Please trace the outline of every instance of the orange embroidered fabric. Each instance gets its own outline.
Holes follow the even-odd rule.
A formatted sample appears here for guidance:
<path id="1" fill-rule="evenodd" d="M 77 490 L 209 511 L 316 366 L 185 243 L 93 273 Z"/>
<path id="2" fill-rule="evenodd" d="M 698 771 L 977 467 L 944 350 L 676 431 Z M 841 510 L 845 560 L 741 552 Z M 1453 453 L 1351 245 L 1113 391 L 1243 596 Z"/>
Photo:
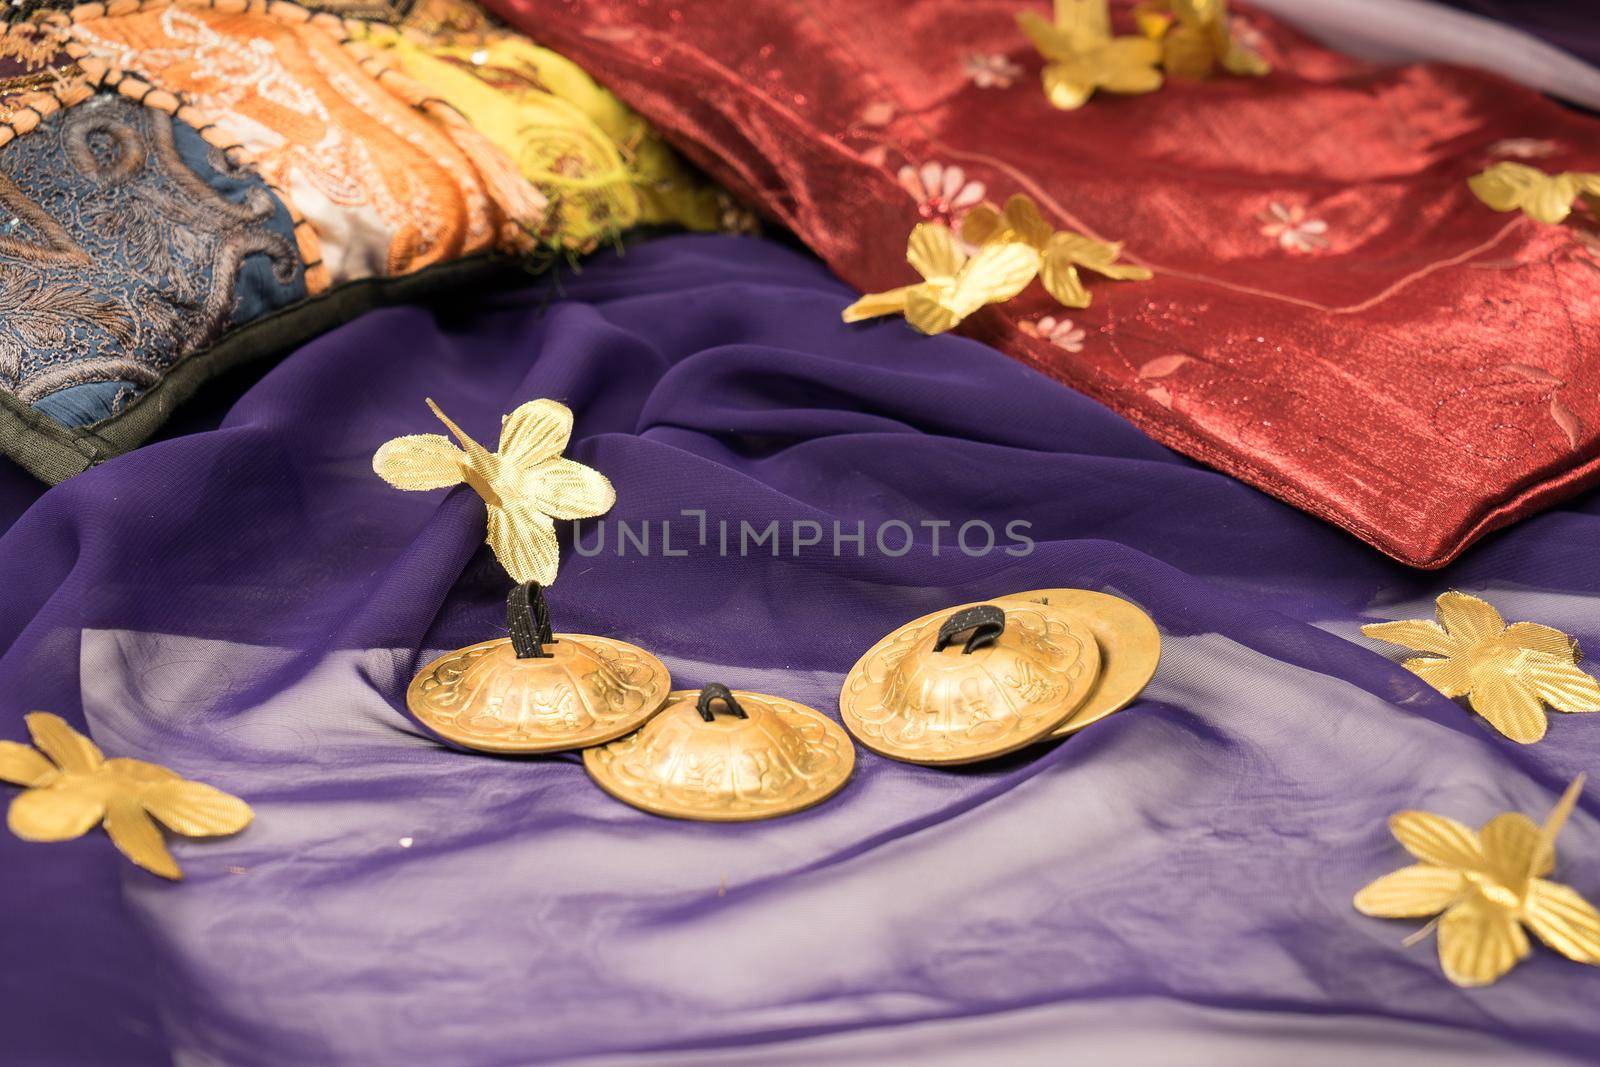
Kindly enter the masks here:
<path id="1" fill-rule="evenodd" d="M 492 11 L 583 65 L 725 185 L 789 227 L 857 289 L 874 293 L 917 281 L 904 259 L 907 235 L 918 221 L 956 221 L 976 204 L 1028 193 L 1053 227 L 1126 242 L 1128 259 L 1155 272 L 1138 285 L 1089 280 L 1093 306 L 1066 317 L 1040 288 L 974 315 L 961 327 L 1115 408 L 1159 440 L 1324 518 L 1413 566 L 1439 567 L 1483 534 L 1600 480 L 1600 235 L 1570 222 L 1559 228 L 1493 212 L 1474 197 L 1466 181 L 1496 161 L 1536 152 L 1546 172 L 1600 170 L 1600 124 L 1489 74 L 1445 66 L 1377 67 L 1331 53 L 1238 3 L 1231 30 L 1272 66 L 1263 78 L 1168 79 L 1160 91 L 1136 96 L 1097 95 L 1074 112 L 1053 109 L 1041 88 L 1042 59 L 1015 23 L 1019 7 L 1049 13 L 1044 2 L 789 0 L 487 0 Z M 1116 33 L 1133 32 L 1133 4 L 1113 4 Z"/>
<path id="2" fill-rule="evenodd" d="M 478 170 L 456 139 L 426 115 L 380 85 L 352 52 L 305 11 L 288 4 L 212 6 L 178 0 L 107 17 L 102 9 L 78 8 L 67 33 L 87 54 L 181 97 L 196 118 L 239 146 L 270 184 L 283 191 L 316 232 L 328 284 L 372 275 L 398 275 L 494 247 L 504 219 Z"/>

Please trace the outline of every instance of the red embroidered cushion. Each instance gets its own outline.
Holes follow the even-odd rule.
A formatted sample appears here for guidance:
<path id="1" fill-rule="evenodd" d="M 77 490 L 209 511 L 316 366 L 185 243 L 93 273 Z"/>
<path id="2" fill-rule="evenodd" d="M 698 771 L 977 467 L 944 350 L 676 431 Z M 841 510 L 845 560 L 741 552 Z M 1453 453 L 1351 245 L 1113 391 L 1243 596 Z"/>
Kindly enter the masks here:
<path id="1" fill-rule="evenodd" d="M 1042 61 L 1015 25 L 1015 3 L 933 0 L 863 4 L 856 0 L 489 0 L 502 16 L 576 59 L 660 126 L 715 176 L 794 230 L 846 280 L 867 291 L 916 281 L 904 258 L 906 234 L 918 219 L 957 216 L 978 200 L 1031 194 L 1053 224 L 1127 243 L 1127 257 L 1157 271 L 1151 282 L 1090 282 L 1093 306 L 1065 312 L 1037 288 L 970 318 L 963 328 L 1114 407 L 1159 440 L 1339 525 L 1410 565 L 1440 567 L 1478 537 L 1596 481 L 1600 334 L 1600 240 L 1577 224 L 1555 227 L 1491 210 L 1471 195 L 1466 179 L 1502 158 L 1529 160 L 1547 170 L 1600 169 L 1600 124 L 1490 75 L 1438 65 L 1382 69 L 1327 52 L 1253 11 L 1236 16 L 1236 27 L 1274 66 L 1266 78 L 1169 79 L 1161 91 L 1141 96 L 1096 95 L 1079 111 L 1051 109 L 1039 84 Z"/>

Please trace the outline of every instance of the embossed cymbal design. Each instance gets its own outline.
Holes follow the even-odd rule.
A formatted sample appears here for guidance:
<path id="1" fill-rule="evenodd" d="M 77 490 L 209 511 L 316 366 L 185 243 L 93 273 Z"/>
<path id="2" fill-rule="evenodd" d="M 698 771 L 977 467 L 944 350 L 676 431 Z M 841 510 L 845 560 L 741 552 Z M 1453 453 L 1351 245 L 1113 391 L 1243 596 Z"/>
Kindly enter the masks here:
<path id="1" fill-rule="evenodd" d="M 1094 638 L 1083 620 L 1048 605 L 1007 600 L 966 606 L 928 614 L 895 630 L 862 656 L 847 676 L 840 698 L 841 717 L 854 736 L 871 749 L 895 759 L 924 764 L 959 764 L 1003 755 L 1045 737 L 1063 723 L 1089 692 L 1099 672 L 1100 654 Z M 970 633 L 964 644 L 954 639 Z"/>
<path id="2" fill-rule="evenodd" d="M 1050 588 L 1009 595 L 1003 599 L 1042 602 L 1080 617 L 1093 634 L 1101 654 L 1101 674 L 1082 704 L 1052 734 L 1062 737 L 1100 720 L 1121 709 L 1134 700 L 1154 676 L 1160 658 L 1161 634 L 1152 618 L 1137 605 L 1109 594 L 1083 589 Z"/>
<path id="3" fill-rule="evenodd" d="M 782 698 L 712 685 L 700 691 L 674 691 L 662 711 L 634 734 L 584 752 L 584 765 L 595 782 L 612 797 L 656 815 L 703 821 L 747 821 L 787 815 L 823 802 L 843 787 L 853 770 L 855 755 L 849 736 L 832 720 L 813 709 Z"/>
<path id="4" fill-rule="evenodd" d="M 408 687 L 407 704 L 413 714 L 430 730 L 463 746 L 492 752 L 528 754 L 552 752 L 599 744 L 634 731 L 661 707 L 671 687 L 668 670 L 656 657 L 626 642 L 586 635 L 557 634 L 538 658 L 519 658 L 510 638 L 491 639 L 447 654 L 426 665 Z"/>

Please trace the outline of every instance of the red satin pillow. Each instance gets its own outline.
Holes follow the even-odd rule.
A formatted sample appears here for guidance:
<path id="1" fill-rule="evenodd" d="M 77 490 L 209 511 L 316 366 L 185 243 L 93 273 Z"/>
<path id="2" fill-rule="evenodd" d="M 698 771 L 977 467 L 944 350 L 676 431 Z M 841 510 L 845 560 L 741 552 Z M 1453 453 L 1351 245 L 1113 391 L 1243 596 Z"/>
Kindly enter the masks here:
<path id="1" fill-rule="evenodd" d="M 959 211 L 982 187 L 996 204 L 1018 191 L 1035 197 L 1050 222 L 1127 243 L 1128 258 L 1157 270 L 1152 282 L 1089 281 L 1094 305 L 1080 312 L 1056 307 L 1037 285 L 1014 302 L 978 313 L 962 328 L 1108 404 L 1163 442 L 1341 526 L 1409 565 L 1439 567 L 1479 537 L 1597 481 L 1600 459 L 1600 238 L 1575 225 L 1555 227 L 1492 211 L 1472 197 L 1465 179 L 1503 157 L 1551 170 L 1600 169 L 1600 124 L 1488 74 L 1436 65 L 1381 69 L 1325 51 L 1254 11 L 1235 22 L 1275 68 L 1266 78 L 1176 79 L 1149 96 L 1097 95 L 1078 112 L 1052 110 L 1040 89 L 1041 60 L 1015 26 L 1016 3 L 981 0 L 488 0 L 511 23 L 577 60 L 675 139 L 702 167 L 796 232 L 846 280 L 869 291 L 916 281 L 904 259 L 906 234 L 918 219 Z M 1052 336 L 1034 336 L 1041 316 L 1058 320 Z"/>

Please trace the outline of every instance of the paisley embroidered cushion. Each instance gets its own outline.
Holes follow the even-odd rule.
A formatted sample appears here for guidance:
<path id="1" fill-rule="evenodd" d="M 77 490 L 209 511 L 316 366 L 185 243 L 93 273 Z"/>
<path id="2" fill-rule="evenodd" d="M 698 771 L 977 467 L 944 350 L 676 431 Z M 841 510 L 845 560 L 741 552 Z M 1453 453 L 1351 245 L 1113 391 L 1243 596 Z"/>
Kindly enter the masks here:
<path id="1" fill-rule="evenodd" d="M 307 289 L 288 211 L 255 174 L 235 168 L 185 124 L 118 95 L 100 95 L 51 116 L 0 154 L 0 196 L 11 215 L 0 228 L 0 379 L 17 399 L 69 427 L 98 421 L 156 382 L 176 355 L 200 349 L 229 327 L 304 298 Z"/>
<path id="2" fill-rule="evenodd" d="M 1125 258 L 1156 271 L 1152 281 L 1091 283 L 1092 307 L 1066 315 L 1039 287 L 972 316 L 963 328 L 1114 407 L 1157 439 L 1339 525 L 1403 561 L 1426 568 L 1444 564 L 1475 539 L 1600 478 L 1600 236 L 1580 226 L 1551 227 L 1491 211 L 1471 194 L 1466 180 L 1496 160 L 1536 151 L 1546 171 L 1600 170 L 1600 123 L 1487 74 L 1439 66 L 1377 68 L 1321 49 L 1240 4 L 1233 29 L 1272 64 L 1266 77 L 1176 78 L 1144 96 L 1098 92 L 1076 111 L 1053 109 L 1041 84 L 1043 61 L 1016 23 L 1017 5 L 928 0 L 862 4 L 853 0 L 713 0 L 676 4 L 588 0 L 574 19 L 568 0 L 488 0 L 488 7 L 590 69 L 715 176 L 790 227 L 855 287 L 875 293 L 918 280 L 905 261 L 907 235 L 919 220 L 957 220 L 977 204 L 1028 193 L 1053 227 L 1126 242 Z M 1117 33 L 1136 33 L 1132 2 L 1113 4 Z"/>
<path id="3" fill-rule="evenodd" d="M 495 271 L 541 247 L 583 250 L 639 221 L 718 222 L 718 196 L 681 165 L 639 119 L 563 60 L 496 27 L 463 0 L 430 0 L 396 29 L 351 21 L 274 0 L 119 0 L 36 17 L 0 33 L 0 406 L 0 446 L 39 477 L 54 482 L 139 443 L 206 376 L 243 360 L 277 353 L 368 307 Z M 509 81 L 470 59 L 481 48 L 530 73 Z M 426 88 L 407 72 L 450 75 L 443 92 Z M 669 186 L 676 200 L 652 195 Z"/>

